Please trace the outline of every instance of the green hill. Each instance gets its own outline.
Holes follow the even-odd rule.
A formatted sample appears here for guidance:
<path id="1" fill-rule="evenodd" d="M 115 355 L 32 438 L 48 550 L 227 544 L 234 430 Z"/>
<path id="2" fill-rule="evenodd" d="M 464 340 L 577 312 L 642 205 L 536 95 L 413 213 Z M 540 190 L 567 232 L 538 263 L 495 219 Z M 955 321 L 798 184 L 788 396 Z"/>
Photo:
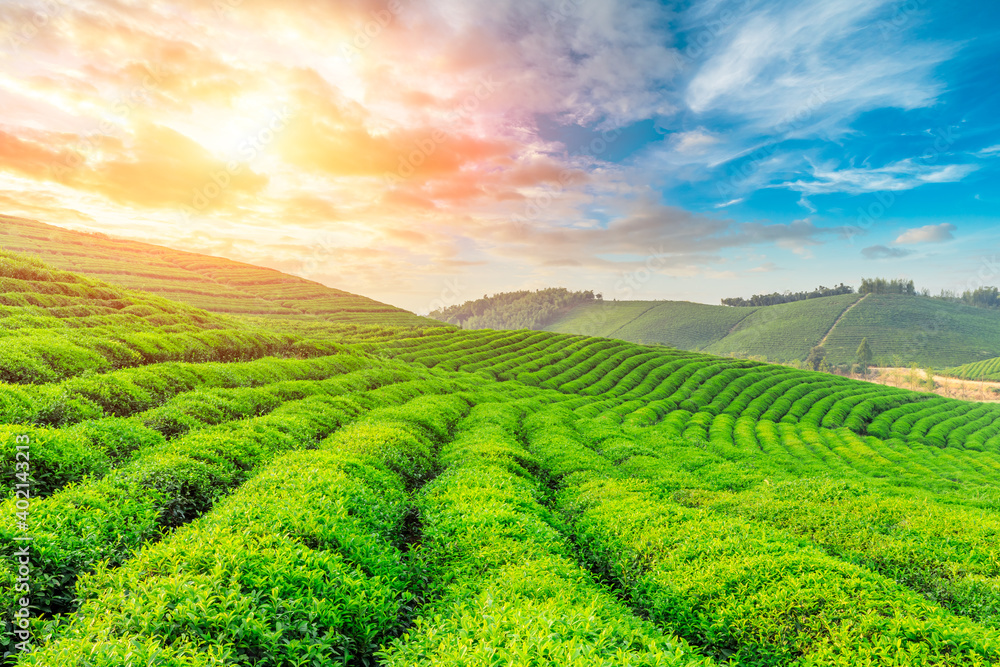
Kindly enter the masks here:
<path id="1" fill-rule="evenodd" d="M 965 402 L 766 363 L 603 338 L 527 330 L 499 331 L 258 318 L 255 322 L 294 322 L 312 338 L 137 292 L 7 252 L 0 254 L 0 470 L 0 610 L 0 663 L 5 667 L 153 665 L 168 667 L 327 665 L 419 666 L 516 665 L 750 667 L 879 665 L 960 666 L 1000 664 L 1000 405 Z M 811 304 L 812 325 L 793 335 L 819 335 L 837 308 Z M 685 304 L 692 328 L 676 327 L 673 335 L 699 338 L 702 306 Z M 745 329 L 779 330 L 757 310 Z M 713 331 L 739 330 L 741 321 L 720 320 Z M 664 319 L 670 303 L 645 308 Z M 778 321 L 809 320 L 782 309 Z"/>
<path id="2" fill-rule="evenodd" d="M 608 301 L 579 306 L 544 328 L 549 331 L 609 337 L 639 343 L 656 343 L 728 356 L 761 358 L 781 362 L 804 361 L 812 347 L 824 342 L 828 364 L 852 364 L 860 340 L 867 336 L 877 363 L 885 365 L 908 365 L 912 363 L 940 368 L 1000 356 L 1000 312 L 920 296 L 871 294 L 863 299 L 856 293 L 761 307 L 732 307 L 670 301 Z"/>
<path id="3" fill-rule="evenodd" d="M 992 358 L 955 367 L 947 368 L 939 371 L 941 374 L 971 380 L 994 381 L 1000 381 L 1000 357 Z"/>
<path id="4" fill-rule="evenodd" d="M 277 318 L 305 319 L 397 325 L 432 326 L 437 322 L 379 302 L 274 270 L 211 256 L 185 252 L 129 240 L 110 239 L 103 235 L 82 233 L 21 218 L 0 215 L 0 249 L 31 254 L 59 268 L 76 272 L 128 288 L 139 289 L 214 312 Z"/>
<path id="5" fill-rule="evenodd" d="M 756 308 L 730 308 L 687 302 L 640 301 L 603 301 L 574 308 L 566 315 L 544 328 L 549 331 L 608 337 L 642 343 L 661 343 L 684 349 L 696 350 L 705 348 L 726 336 L 735 325 L 754 312 Z"/>

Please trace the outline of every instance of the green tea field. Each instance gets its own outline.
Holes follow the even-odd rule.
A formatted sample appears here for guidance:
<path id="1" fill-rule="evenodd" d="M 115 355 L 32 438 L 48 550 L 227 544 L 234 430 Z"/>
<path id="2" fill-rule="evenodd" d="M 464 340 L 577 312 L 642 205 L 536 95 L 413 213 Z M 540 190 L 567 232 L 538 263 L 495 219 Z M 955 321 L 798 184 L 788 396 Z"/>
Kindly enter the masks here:
<path id="1" fill-rule="evenodd" d="M 653 343 L 722 355 L 782 362 L 804 361 L 813 346 L 824 345 L 829 364 L 851 364 L 860 341 L 867 338 L 878 365 L 894 366 L 914 364 L 944 368 L 1000 356 L 1000 319 L 996 312 L 919 296 L 887 294 L 847 294 L 776 305 L 738 308 L 677 301 L 614 301 L 577 306 L 543 328 L 550 331 L 610 337 L 632 342 Z"/>
<path id="2" fill-rule="evenodd" d="M 1000 405 L 965 402 L 776 365 L 606 338 L 542 331 L 464 331 L 393 311 L 383 323 L 277 295 L 281 289 L 251 291 L 235 274 L 186 266 L 280 310 L 249 318 L 164 299 L 182 280 L 179 268 L 156 294 L 131 290 L 6 250 L 0 256 L 0 591 L 4 666 L 490 666 L 795 666 L 924 665 L 984 667 L 1000 661 Z M 833 311 L 810 303 L 816 325 L 793 332 L 805 338 L 825 335 Z M 850 345 L 847 329 L 829 345 Z"/>

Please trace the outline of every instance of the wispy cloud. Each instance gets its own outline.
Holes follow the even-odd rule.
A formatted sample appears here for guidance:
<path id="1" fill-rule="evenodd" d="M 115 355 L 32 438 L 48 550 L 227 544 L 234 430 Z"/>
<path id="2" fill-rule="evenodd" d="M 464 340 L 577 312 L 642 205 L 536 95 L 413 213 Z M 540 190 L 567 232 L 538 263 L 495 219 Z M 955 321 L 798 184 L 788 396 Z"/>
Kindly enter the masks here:
<path id="1" fill-rule="evenodd" d="M 878 27 L 879 14 L 895 4 L 889 0 L 814 0 L 807 2 L 788 1 L 779 3 L 745 2 L 746 17 L 730 23 L 710 46 L 708 57 L 687 86 L 685 100 L 689 108 L 697 113 L 720 111 L 750 120 L 759 128 L 774 128 L 814 92 L 822 88 L 826 99 L 820 116 L 824 125 L 840 121 L 866 109 L 890 106 L 910 109 L 929 105 L 944 88 L 931 75 L 934 66 L 949 57 L 955 50 L 943 44 L 907 43 L 903 32 L 886 33 Z"/>
<path id="2" fill-rule="evenodd" d="M 848 168 L 842 169 L 813 165 L 811 178 L 777 184 L 775 187 L 783 187 L 810 195 L 836 193 L 858 194 L 872 192 L 909 190 L 928 183 L 958 182 L 977 169 L 977 165 L 965 164 L 956 164 L 937 166 L 922 164 L 912 159 L 906 159 L 875 168 Z"/>

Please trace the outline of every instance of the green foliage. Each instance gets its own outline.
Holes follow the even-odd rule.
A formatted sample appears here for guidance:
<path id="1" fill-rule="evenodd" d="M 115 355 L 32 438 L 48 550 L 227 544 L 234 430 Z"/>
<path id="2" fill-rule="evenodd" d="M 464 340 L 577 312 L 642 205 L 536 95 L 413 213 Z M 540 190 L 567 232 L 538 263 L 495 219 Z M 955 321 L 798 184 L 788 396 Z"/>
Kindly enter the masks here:
<path id="1" fill-rule="evenodd" d="M 10 280 L 100 286 L 109 294 L 120 294 L 124 289 L 141 289 L 156 293 L 159 301 L 175 300 L 175 307 L 189 311 L 198 308 L 224 315 L 244 315 L 276 320 L 262 328 L 280 330 L 284 319 L 308 320 L 314 322 L 354 322 L 429 327 L 439 326 L 437 322 L 376 301 L 273 270 L 223 259 L 120 239 L 106 238 L 4 215 L 0 227 L 0 246 L 37 256 L 27 261 L 24 255 L 6 251 L 0 259 L 0 304 L 11 302 L 4 287 Z M 146 304 L 122 304 L 114 310 L 157 327 L 175 321 L 156 308 L 150 309 Z M 64 310 L 59 316 L 67 316 L 72 311 Z M 30 302 L 14 299 L 21 306 Z"/>
<path id="2" fill-rule="evenodd" d="M 121 567 L 100 566 L 77 585 L 82 605 L 67 627 L 57 628 L 42 650 L 21 660 L 26 665 L 62 664 L 81 655 L 91 656 L 92 665 L 113 665 L 125 660 L 191 659 L 193 664 L 215 664 L 214 655 L 230 664 L 274 665 L 340 663 L 372 654 L 382 638 L 394 630 L 413 599 L 410 576 L 399 547 L 407 506 L 405 478 L 418 480 L 434 466 L 429 440 L 414 435 L 405 423 L 428 409 L 444 408 L 445 423 L 461 414 L 461 399 L 447 404 L 424 403 L 409 413 L 397 410 L 343 430 L 320 444 L 318 451 L 292 453 L 274 462 L 209 514 L 148 549 Z"/>
<path id="3" fill-rule="evenodd" d="M 858 293 L 863 294 L 895 294 L 912 296 L 917 294 L 912 280 L 877 278 L 862 278 Z"/>
<path id="4" fill-rule="evenodd" d="M 593 291 L 570 292 L 564 288 L 550 288 L 542 290 L 499 293 L 480 299 L 438 309 L 430 313 L 430 317 L 468 329 L 541 329 L 561 314 L 578 305 L 601 301 L 601 295 L 594 296 Z"/>
<path id="5" fill-rule="evenodd" d="M 657 346 L 538 331 L 463 330 L 300 319 L 238 322 L 0 253 L 0 336 L 18 380 L 0 387 L 0 467 L 14 468 L 18 435 L 31 441 L 31 604 L 38 651 L 18 664 L 295 665 L 786 665 L 985 665 L 1000 662 L 1000 568 L 996 550 L 1000 501 L 1000 406 L 959 401 L 808 371 Z M 845 294 L 768 307 L 739 309 L 654 302 L 610 307 L 600 326 L 629 332 L 630 321 L 666 322 L 670 310 L 678 317 L 665 330 L 685 341 L 786 337 L 759 351 L 809 350 L 829 331 L 828 356 L 864 357 L 863 335 L 845 349 L 857 320 L 916 312 L 929 298 Z M 279 312 L 323 310 L 308 284 L 207 259 L 169 257 L 156 267 L 208 274 L 224 290 L 257 279 Z M 9 622 L 15 604 L 17 529 L 11 521 L 0 524 L 0 609 Z M 985 314 L 956 304 L 936 303 L 968 324 Z M 17 503 L 7 477 L 0 513 L 16 517 Z M 893 341 L 869 337 L 873 357 Z"/>
<path id="6" fill-rule="evenodd" d="M 690 507 L 705 505 L 704 484 L 727 491 L 733 487 L 725 478 L 747 473 L 726 463 L 689 465 L 676 457 L 691 450 L 682 443 L 664 443 L 657 448 L 634 446 L 626 466 L 623 456 L 630 444 L 614 441 L 618 467 L 611 467 L 563 422 L 538 422 L 528 427 L 529 448 L 538 455 L 542 468 L 562 480 L 557 505 L 586 561 L 629 595 L 650 618 L 720 658 L 747 665 L 822 664 L 893 664 L 905 658 L 906 664 L 937 665 L 987 664 L 1000 658 L 1000 636 L 995 631 L 955 617 L 893 581 L 854 564 L 841 561 L 810 544 L 767 525 Z M 724 428 L 718 432 L 721 444 L 729 441 Z M 775 434 L 763 436 L 776 445 Z"/>
<path id="7" fill-rule="evenodd" d="M 864 338 L 859 345 L 855 354 L 856 363 L 860 368 L 862 374 L 867 374 L 868 366 L 872 363 L 874 356 L 866 338 Z"/>
<path id="8" fill-rule="evenodd" d="M 551 514 L 539 500 L 545 496 L 540 482 L 530 471 L 537 465 L 518 442 L 515 433 L 522 408 L 487 404 L 476 407 L 441 456 L 450 467 L 422 491 L 417 503 L 424 529 L 422 554 L 433 589 L 441 598 L 423 612 L 411 629 L 381 653 L 382 665 L 427 665 L 546 664 L 571 665 L 678 665 L 707 664 L 692 648 L 639 619 L 592 580 L 589 574 L 573 561 L 572 550 Z"/>
<path id="9" fill-rule="evenodd" d="M 842 284 L 832 288 L 821 286 L 809 292 L 798 292 L 794 293 L 787 291 L 780 293 L 776 292 L 769 294 L 755 294 L 749 300 L 738 297 L 720 299 L 723 305 L 740 307 L 755 306 L 767 306 L 824 297 L 845 295 L 854 293 L 854 287 Z"/>
<path id="10" fill-rule="evenodd" d="M 819 370 L 821 365 L 824 361 L 827 353 L 825 347 L 821 346 L 816 346 L 811 349 L 806 359 L 806 365 L 810 367 L 814 370 Z"/>

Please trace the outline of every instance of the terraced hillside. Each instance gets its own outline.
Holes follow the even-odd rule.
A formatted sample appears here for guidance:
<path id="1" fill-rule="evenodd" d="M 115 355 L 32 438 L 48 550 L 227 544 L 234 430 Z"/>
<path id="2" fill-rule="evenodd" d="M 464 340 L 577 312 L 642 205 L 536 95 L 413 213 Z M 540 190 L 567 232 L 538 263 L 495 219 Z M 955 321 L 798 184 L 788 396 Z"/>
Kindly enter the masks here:
<path id="1" fill-rule="evenodd" d="M 659 343 L 679 348 L 729 356 L 762 358 L 780 362 L 805 361 L 811 348 L 823 342 L 829 364 L 852 365 L 859 342 L 867 337 L 878 364 L 899 366 L 913 363 L 940 368 L 1000 356 L 1000 313 L 918 296 L 872 294 L 862 300 L 861 294 L 849 294 L 761 307 L 732 307 L 669 301 L 606 301 L 577 307 L 544 329 L 549 331 L 609 337 L 638 343 Z"/>
<path id="2" fill-rule="evenodd" d="M 985 360 L 971 363 L 942 370 L 941 374 L 971 380 L 996 381 L 1000 381 L 1000 357 L 995 357 Z"/>
<path id="3" fill-rule="evenodd" d="M 7 255 L 0 264 L 6 293 L 0 351 L 40 335 L 72 341 L 37 357 L 45 373 L 11 375 L 0 387 L 0 467 L 11 472 L 0 491 L 0 608 L 9 665 L 155 666 L 259 665 L 562 665 L 582 666 L 991 665 L 1000 661 L 1000 409 L 763 363 L 607 339 L 545 332 L 342 326 L 304 320 L 296 333 L 228 329 L 230 319 L 120 289 L 114 300 L 106 285 Z M 126 300 L 130 312 L 92 314 L 99 301 Z M 58 289 L 75 303 L 33 303 Z M 158 359 L 138 343 L 169 339 Z"/>
<path id="4" fill-rule="evenodd" d="M 363 322 L 397 325 L 427 325 L 431 322 L 398 308 L 277 271 L 211 256 L 174 250 L 165 247 L 77 232 L 21 218 L 0 215 L 0 249 L 31 254 L 61 269 L 74 271 L 123 287 L 142 290 L 213 312 L 283 318 L 303 318 L 345 322 Z"/>

